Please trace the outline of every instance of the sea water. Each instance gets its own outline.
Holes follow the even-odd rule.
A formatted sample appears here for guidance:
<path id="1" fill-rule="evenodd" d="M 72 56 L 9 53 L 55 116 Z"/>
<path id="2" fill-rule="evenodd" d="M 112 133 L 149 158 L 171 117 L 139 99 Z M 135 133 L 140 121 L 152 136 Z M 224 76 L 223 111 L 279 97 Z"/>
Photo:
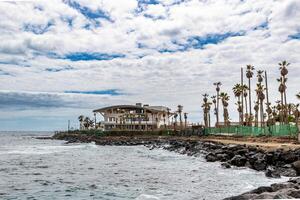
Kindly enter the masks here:
<path id="1" fill-rule="evenodd" d="M 218 162 L 214 163 L 208 163 L 203 158 L 186 156 L 160 149 L 150 150 L 143 146 L 98 146 L 93 143 L 85 144 L 67 144 L 63 141 L 53 140 L 37 140 L 34 136 L 50 134 L 46 133 L 0 132 L 0 199 L 70 199 L 74 200 L 91 199 L 123 200 L 127 199 L 148 200 L 164 200 L 216 199 L 220 199 L 245 192 L 260 186 L 266 186 L 276 182 L 283 182 L 287 178 L 275 179 L 266 178 L 263 173 L 248 169 L 223 169 Z"/>

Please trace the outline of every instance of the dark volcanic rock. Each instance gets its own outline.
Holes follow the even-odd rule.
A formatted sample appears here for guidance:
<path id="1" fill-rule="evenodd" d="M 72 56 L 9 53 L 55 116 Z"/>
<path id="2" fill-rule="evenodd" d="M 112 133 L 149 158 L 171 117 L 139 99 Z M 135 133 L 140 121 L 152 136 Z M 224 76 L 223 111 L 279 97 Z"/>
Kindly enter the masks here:
<path id="1" fill-rule="evenodd" d="M 265 173 L 266 177 L 276 178 L 280 178 L 280 173 L 277 171 L 273 169 L 269 168 L 268 168 Z"/>
<path id="2" fill-rule="evenodd" d="M 234 156 L 230 161 L 230 165 L 231 163 L 232 165 L 240 167 L 245 166 L 245 165 L 247 161 L 247 160 L 244 156 L 238 155 Z"/>
<path id="3" fill-rule="evenodd" d="M 258 171 L 261 171 L 266 169 L 267 165 L 264 159 L 259 158 L 258 160 L 254 161 L 253 165 L 252 163 L 252 168 Z"/>
<path id="4" fill-rule="evenodd" d="M 299 198 L 300 196 L 300 178 L 296 178 L 298 179 L 292 179 L 287 182 L 283 183 L 273 184 L 269 187 L 260 187 L 251 191 L 237 196 L 226 198 L 224 199 L 229 200 L 250 199 L 284 199 Z"/>
<path id="5" fill-rule="evenodd" d="M 292 165 L 295 170 L 297 173 L 297 175 L 300 175 L 300 160 L 296 161 L 295 161 Z"/>
<path id="6" fill-rule="evenodd" d="M 226 163 L 222 163 L 221 166 L 225 168 L 231 168 L 231 165 L 229 163 L 225 162 Z"/>
<path id="7" fill-rule="evenodd" d="M 206 161 L 209 162 L 214 162 L 218 160 L 217 156 L 213 153 L 209 153 L 209 154 L 205 156 Z"/>

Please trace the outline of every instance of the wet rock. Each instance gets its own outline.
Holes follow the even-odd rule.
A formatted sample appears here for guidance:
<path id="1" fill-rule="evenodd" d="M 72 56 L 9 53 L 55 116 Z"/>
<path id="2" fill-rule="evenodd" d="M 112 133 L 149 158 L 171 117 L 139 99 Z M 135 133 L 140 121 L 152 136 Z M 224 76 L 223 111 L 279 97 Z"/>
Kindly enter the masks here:
<path id="1" fill-rule="evenodd" d="M 238 155 L 234 156 L 230 161 L 230 164 L 236 166 L 240 167 L 245 166 L 247 159 L 244 157 L 240 155 Z"/>
<path id="2" fill-rule="evenodd" d="M 222 163 L 221 166 L 224 168 L 231 168 L 231 165 L 229 163 L 225 162 L 226 163 Z"/>
<path id="3" fill-rule="evenodd" d="M 224 153 L 219 153 L 221 154 L 217 154 L 216 156 L 219 161 L 223 162 L 228 160 L 229 158 L 229 156 L 228 155 Z"/>
<path id="4" fill-rule="evenodd" d="M 286 163 L 292 163 L 296 161 L 297 161 L 298 157 L 294 152 L 288 151 L 286 152 L 282 152 L 280 156 L 283 162 L 284 161 Z"/>
<path id="5" fill-rule="evenodd" d="M 252 168 L 258 171 L 260 171 L 265 170 L 267 166 L 266 162 L 262 159 L 259 159 L 253 162 L 255 163 L 252 164 Z"/>
<path id="6" fill-rule="evenodd" d="M 276 170 L 268 168 L 265 173 L 266 177 L 276 178 L 280 178 L 280 172 L 279 174 Z"/>
<path id="7" fill-rule="evenodd" d="M 297 173 L 295 169 L 291 168 L 286 168 L 280 167 L 279 169 L 278 167 L 276 171 L 282 176 L 292 177 L 296 177 L 297 175 Z"/>
<path id="8" fill-rule="evenodd" d="M 292 166 L 295 170 L 298 176 L 299 174 L 300 176 L 300 160 L 294 162 L 293 161 Z"/>
<path id="9" fill-rule="evenodd" d="M 217 156 L 213 153 L 209 153 L 209 154 L 205 156 L 206 161 L 209 162 L 214 162 L 218 160 Z"/>

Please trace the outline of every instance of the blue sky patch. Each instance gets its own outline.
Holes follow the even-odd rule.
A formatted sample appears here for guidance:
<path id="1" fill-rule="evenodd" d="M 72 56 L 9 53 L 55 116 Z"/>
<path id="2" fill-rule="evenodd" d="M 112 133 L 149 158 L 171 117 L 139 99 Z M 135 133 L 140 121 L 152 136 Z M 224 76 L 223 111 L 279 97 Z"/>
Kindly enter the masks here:
<path id="1" fill-rule="evenodd" d="M 254 30 L 267 29 L 268 29 L 268 21 L 266 21 L 262 23 L 254 28 Z"/>
<path id="2" fill-rule="evenodd" d="M 0 76 L 3 75 L 5 75 L 10 76 L 11 74 L 0 69 Z"/>
<path id="3" fill-rule="evenodd" d="M 241 36 L 245 34 L 243 33 L 234 33 L 228 32 L 230 33 L 220 34 L 209 34 L 203 37 L 198 36 L 194 36 L 190 37 L 187 41 L 186 47 L 192 47 L 190 48 L 200 49 L 204 47 L 205 45 L 212 44 L 217 44 L 222 42 L 228 38 L 232 37 Z"/>
<path id="4" fill-rule="evenodd" d="M 174 40 L 171 42 L 177 46 L 177 48 L 175 49 L 166 49 L 166 48 L 157 50 L 161 53 L 171 53 L 179 51 L 185 51 L 192 48 L 195 49 L 200 49 L 204 48 L 204 46 L 211 44 L 217 44 L 222 42 L 228 38 L 233 37 L 239 36 L 243 36 L 245 34 L 242 32 L 238 33 L 234 33 L 228 32 L 230 33 L 220 34 L 209 34 L 205 36 L 192 36 L 187 39 L 185 43 L 180 43 L 175 40 Z"/>
<path id="5" fill-rule="evenodd" d="M 35 34 L 42 34 L 48 31 L 50 27 L 54 25 L 54 22 L 52 21 L 50 21 L 46 24 L 32 24 L 28 23 L 24 24 L 23 29 L 23 30 L 27 32 L 31 32 Z"/>
<path id="6" fill-rule="evenodd" d="M 291 39 L 300 40 L 300 32 L 297 33 L 292 35 L 287 36 Z"/>
<path id="7" fill-rule="evenodd" d="M 67 67 L 53 68 L 46 68 L 45 71 L 51 72 L 55 72 L 66 71 L 74 69 L 74 68 L 70 66 L 65 66 Z"/>
<path id="8" fill-rule="evenodd" d="M 95 10 L 91 10 L 91 9 L 85 6 L 80 5 L 79 3 L 73 0 L 65 0 L 64 2 L 70 6 L 78 11 L 87 18 L 90 19 L 104 19 L 108 21 L 112 21 L 108 13 L 104 12 L 104 11 L 99 9 Z"/>
<path id="9" fill-rule="evenodd" d="M 114 89 L 111 89 L 107 90 L 102 90 L 86 91 L 73 91 L 75 90 L 69 91 L 65 91 L 64 93 L 80 94 L 87 94 L 102 95 L 106 95 L 117 96 L 122 95 L 124 94 L 119 91 L 120 90 Z"/>
<path id="10" fill-rule="evenodd" d="M 76 53 L 71 53 L 66 55 L 64 58 L 73 61 L 81 61 L 98 60 L 111 60 L 117 58 L 122 58 L 126 56 L 122 54 L 116 54 L 98 53 L 80 52 L 74 52 Z"/>

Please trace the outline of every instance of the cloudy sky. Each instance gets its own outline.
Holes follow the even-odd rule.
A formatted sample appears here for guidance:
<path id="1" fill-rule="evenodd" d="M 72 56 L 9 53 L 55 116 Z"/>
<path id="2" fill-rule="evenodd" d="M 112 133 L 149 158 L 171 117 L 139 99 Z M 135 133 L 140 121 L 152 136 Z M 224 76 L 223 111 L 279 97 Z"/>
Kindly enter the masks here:
<path id="1" fill-rule="evenodd" d="M 279 99 L 276 80 L 279 74 L 278 62 L 284 60 L 290 62 L 288 81 L 288 101 L 296 102 L 295 94 L 299 92 L 300 60 L 300 0 L 294 0 L 182 0 L 58 0 L 6 1 L 0 0 L 0 130 L 54 130 L 67 129 L 67 120 L 71 120 L 71 126 L 78 127 L 77 118 L 80 114 L 91 116 L 94 109 L 113 104 L 133 104 L 137 102 L 168 106 L 174 110 L 178 104 L 182 104 L 191 121 L 198 122 L 203 120 L 201 109 L 202 94 L 215 92 L 212 82 L 219 81 L 223 82 L 222 91 L 228 92 L 233 101 L 232 85 L 239 81 L 240 68 L 252 63 L 257 69 L 266 69 L 269 75 L 271 101 Z M 234 121 L 237 116 L 233 102 L 230 106 L 231 117 Z"/>

